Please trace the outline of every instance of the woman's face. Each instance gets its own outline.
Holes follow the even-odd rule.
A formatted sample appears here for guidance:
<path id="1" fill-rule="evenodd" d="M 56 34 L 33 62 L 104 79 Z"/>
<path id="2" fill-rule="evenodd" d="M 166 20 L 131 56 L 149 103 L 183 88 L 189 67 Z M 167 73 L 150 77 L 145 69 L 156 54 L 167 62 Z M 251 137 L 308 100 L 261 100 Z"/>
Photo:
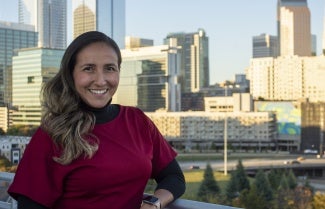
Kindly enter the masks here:
<path id="1" fill-rule="evenodd" d="M 74 84 L 77 91 L 79 95 L 86 104 L 94 108 L 101 108 L 107 105 L 110 100 L 115 93 L 117 89 L 119 82 L 119 74 L 118 57 L 116 53 L 113 48 L 102 42 L 97 42 L 89 45 L 84 48 L 77 54 L 76 59 L 76 63 L 74 67 L 73 74 Z"/>

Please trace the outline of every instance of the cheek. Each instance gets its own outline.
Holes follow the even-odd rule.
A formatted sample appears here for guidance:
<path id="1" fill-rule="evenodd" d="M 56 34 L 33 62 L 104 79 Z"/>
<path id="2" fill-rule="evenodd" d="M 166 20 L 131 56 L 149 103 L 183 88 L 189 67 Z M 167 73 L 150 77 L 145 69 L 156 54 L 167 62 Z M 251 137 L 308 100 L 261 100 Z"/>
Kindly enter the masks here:
<path id="1" fill-rule="evenodd" d="M 74 85 L 77 90 L 82 88 L 88 85 L 89 81 L 89 79 L 87 77 L 79 75 L 74 75 Z"/>
<path id="2" fill-rule="evenodd" d="M 112 85 L 117 86 L 118 86 L 119 82 L 119 78 L 120 80 L 119 75 L 116 75 L 110 78 L 111 82 Z"/>

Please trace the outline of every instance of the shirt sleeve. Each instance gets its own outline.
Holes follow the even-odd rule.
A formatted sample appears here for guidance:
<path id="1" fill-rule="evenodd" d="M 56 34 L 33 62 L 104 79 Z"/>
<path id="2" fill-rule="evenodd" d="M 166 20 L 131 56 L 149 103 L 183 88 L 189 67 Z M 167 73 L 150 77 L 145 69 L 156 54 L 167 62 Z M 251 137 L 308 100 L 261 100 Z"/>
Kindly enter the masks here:
<path id="1" fill-rule="evenodd" d="M 35 132 L 35 133 L 26 147 L 25 151 L 21 160 L 19 164 L 13 181 L 8 190 L 8 193 L 15 199 L 17 199 L 19 195 L 23 195 L 38 203 L 47 207 L 53 206 L 54 202 L 59 198 L 62 193 L 63 172 L 56 171 L 57 167 L 55 164 L 58 164 L 52 160 L 55 153 L 55 148 L 53 143 L 49 136 L 40 128 Z"/>
<path id="2" fill-rule="evenodd" d="M 157 178 L 155 178 L 157 185 L 156 190 L 160 189 L 164 189 L 169 191 L 173 194 L 174 200 L 175 200 L 181 196 L 185 191 L 186 187 L 185 178 L 183 173 L 177 161 L 173 160 L 169 165 L 160 172 Z"/>

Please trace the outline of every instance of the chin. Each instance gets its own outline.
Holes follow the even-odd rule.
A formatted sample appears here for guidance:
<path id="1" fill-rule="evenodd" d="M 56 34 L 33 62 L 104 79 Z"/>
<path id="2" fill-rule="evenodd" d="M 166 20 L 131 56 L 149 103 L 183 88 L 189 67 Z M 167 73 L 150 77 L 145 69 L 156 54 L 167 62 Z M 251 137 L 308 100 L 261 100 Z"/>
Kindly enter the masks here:
<path id="1" fill-rule="evenodd" d="M 102 108 L 108 105 L 106 104 L 102 104 L 104 105 L 91 105 L 91 107 L 95 108 L 99 108 L 97 109 Z"/>

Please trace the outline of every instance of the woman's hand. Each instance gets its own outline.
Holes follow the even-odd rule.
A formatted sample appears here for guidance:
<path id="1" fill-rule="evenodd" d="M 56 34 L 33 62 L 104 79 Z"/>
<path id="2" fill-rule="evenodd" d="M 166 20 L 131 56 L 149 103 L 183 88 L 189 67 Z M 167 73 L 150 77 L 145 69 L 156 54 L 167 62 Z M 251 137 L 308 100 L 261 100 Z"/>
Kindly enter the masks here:
<path id="1" fill-rule="evenodd" d="M 141 207 L 139 208 L 142 209 L 156 209 L 158 208 L 154 205 L 146 204 L 147 203 L 142 203 Z"/>
<path id="2" fill-rule="evenodd" d="M 154 192 L 154 196 L 158 198 L 160 203 L 160 208 L 154 205 L 153 205 L 146 203 L 143 202 L 140 208 L 141 209 L 162 209 L 167 205 L 174 200 L 172 193 L 167 190 L 163 189 L 159 189 Z"/>

